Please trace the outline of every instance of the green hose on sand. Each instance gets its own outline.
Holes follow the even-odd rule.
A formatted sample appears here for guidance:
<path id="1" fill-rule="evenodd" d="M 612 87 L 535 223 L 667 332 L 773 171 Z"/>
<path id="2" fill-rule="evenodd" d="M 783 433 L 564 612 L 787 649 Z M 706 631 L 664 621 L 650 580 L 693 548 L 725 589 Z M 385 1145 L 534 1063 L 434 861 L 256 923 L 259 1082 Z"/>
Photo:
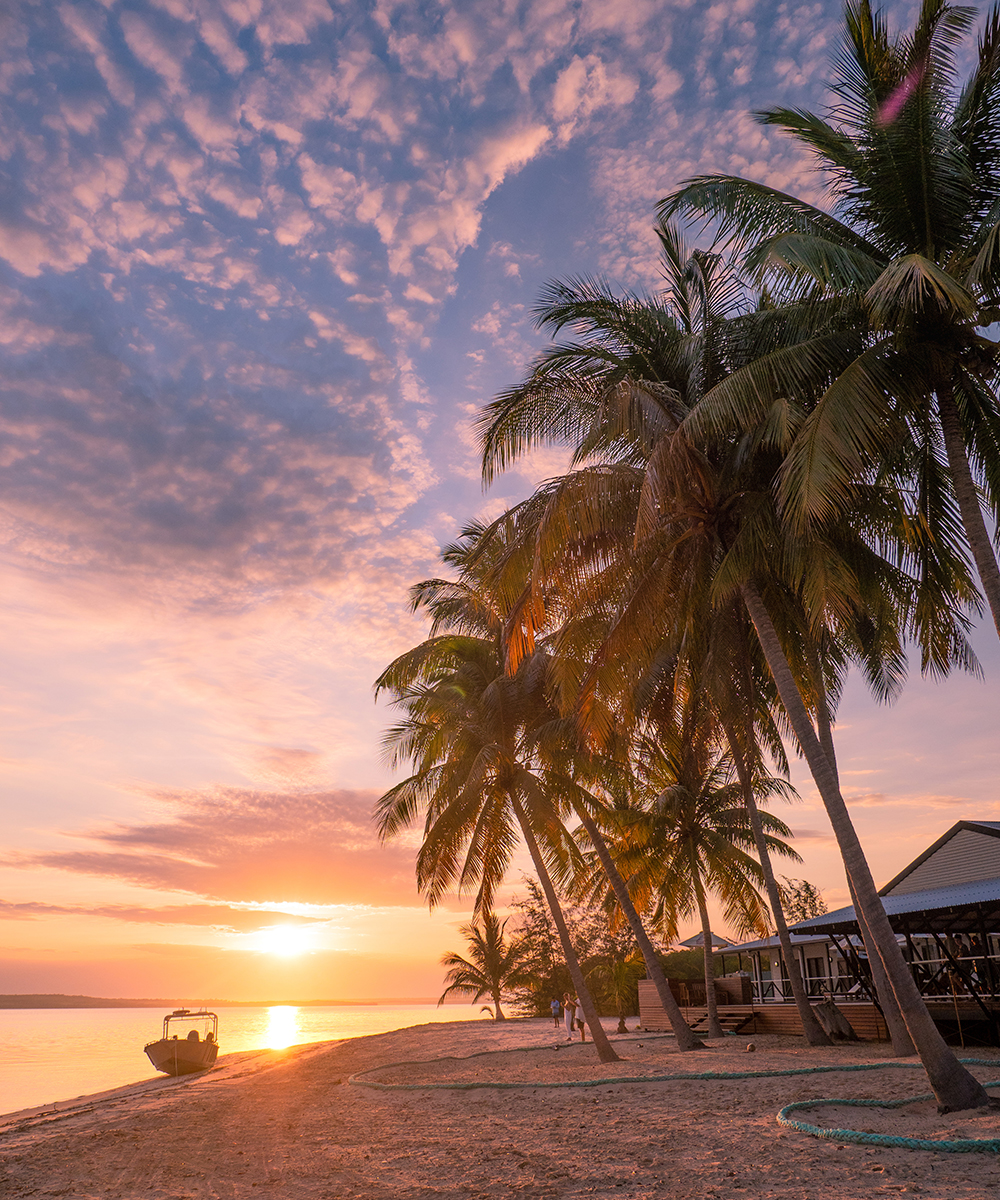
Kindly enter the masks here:
<path id="1" fill-rule="evenodd" d="M 895 1062 L 795 1068 L 763 1071 L 677 1073 L 639 1077 L 608 1077 L 596 1079 L 548 1082 L 514 1082 L 386 1083 L 365 1078 L 370 1073 L 392 1068 L 421 1066 L 493 1055 L 499 1051 L 484 1051 L 469 1056 L 386 1064 L 355 1073 L 348 1078 L 349 1085 L 385 1091 L 413 1091 L 436 1090 L 470 1091 L 480 1089 L 503 1090 L 553 1088 L 582 1088 L 690 1080 L 734 1080 L 890 1069 L 922 1069 L 919 1063 Z M 788 1104 L 777 1113 L 777 1123 L 783 1127 L 824 1139 L 860 1145 L 957 1153 L 981 1152 L 1000 1153 L 1000 1138 L 970 1139 L 930 1139 L 819 1127 L 793 1117 L 792 1113 L 829 1105 L 845 1107 L 895 1109 L 934 1098 L 928 1093 L 900 1100 L 880 1100 L 831 1098 L 800 1101 Z M 965 1065 L 996 1066 L 997 1059 L 959 1059 Z M 515 1052 L 538 1050 L 538 1045 L 513 1048 Z M 1000 1088 L 1000 1080 L 982 1083 L 985 1088 Z M 642 1041 L 656 1040 L 647 1036 Z"/>

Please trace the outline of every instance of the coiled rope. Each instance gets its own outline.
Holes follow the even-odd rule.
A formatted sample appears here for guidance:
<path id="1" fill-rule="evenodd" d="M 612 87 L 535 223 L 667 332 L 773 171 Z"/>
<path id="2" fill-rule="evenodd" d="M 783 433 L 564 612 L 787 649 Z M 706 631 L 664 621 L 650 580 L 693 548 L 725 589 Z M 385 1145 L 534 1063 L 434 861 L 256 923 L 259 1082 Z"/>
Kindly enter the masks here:
<path id="1" fill-rule="evenodd" d="M 932 1092 L 918 1096 L 896 1100 L 847 1099 L 842 1098 L 816 1099 L 791 1103 L 779 1111 L 776 1118 L 779 1125 L 826 1140 L 862 1145 L 956 1153 L 984 1152 L 1000 1153 L 1000 1138 L 972 1139 L 930 1139 L 899 1135 L 891 1135 L 844 1129 L 834 1129 L 818 1126 L 792 1118 L 789 1113 L 828 1105 L 894 1109 L 934 1098 Z M 961 1059 L 965 1064 L 992 1065 L 994 1060 Z M 1000 1088 L 1000 1079 L 982 1083 L 983 1088 Z"/>
<path id="2" fill-rule="evenodd" d="M 435 1090 L 468 1091 L 481 1089 L 504 1090 L 579 1088 L 644 1084 L 688 1080 L 740 1080 L 842 1072 L 855 1072 L 891 1069 L 922 1069 L 921 1064 L 889 1061 L 880 1063 L 806 1067 L 759 1071 L 675 1073 L 639 1076 L 612 1076 L 595 1079 L 563 1081 L 466 1081 L 415 1083 L 391 1083 L 365 1078 L 376 1071 L 459 1062 L 497 1054 L 536 1051 L 542 1048 L 536 1045 L 478 1052 L 471 1055 L 389 1063 L 354 1073 L 347 1080 L 348 1085 L 383 1091 L 418 1091 Z M 791 1113 L 828 1105 L 896 1109 L 934 1097 L 929 1093 L 899 1100 L 879 1100 L 828 1098 L 799 1101 L 786 1105 L 777 1115 L 778 1125 L 827 1140 L 862 1145 L 959 1153 L 977 1152 L 1000 1153 L 1000 1138 L 974 1139 L 928 1139 L 821 1127 L 793 1118 Z M 959 1059 L 965 1065 L 997 1066 L 997 1059 Z M 1000 1080 L 982 1083 L 983 1088 L 1000 1088 Z M 658 1040 L 647 1036 L 642 1042 Z"/>

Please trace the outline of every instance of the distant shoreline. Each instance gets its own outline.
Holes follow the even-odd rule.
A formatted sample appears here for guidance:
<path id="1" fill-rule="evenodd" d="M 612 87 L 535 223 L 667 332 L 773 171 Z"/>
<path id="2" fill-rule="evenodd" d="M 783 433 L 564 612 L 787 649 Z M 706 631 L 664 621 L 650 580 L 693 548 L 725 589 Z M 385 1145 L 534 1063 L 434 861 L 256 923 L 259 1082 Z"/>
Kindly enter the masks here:
<path id="1" fill-rule="evenodd" d="M 243 1001 L 216 999 L 156 998 L 107 998 L 76 995 L 52 994 L 22 994 L 18 995 L 0 995 L 0 1010 L 25 1009 L 64 1009 L 200 1007 L 212 1006 L 221 1008 L 290 1006 L 299 1007 L 393 1006 L 437 1003 L 437 997 L 417 997 L 358 999 L 278 999 Z"/>

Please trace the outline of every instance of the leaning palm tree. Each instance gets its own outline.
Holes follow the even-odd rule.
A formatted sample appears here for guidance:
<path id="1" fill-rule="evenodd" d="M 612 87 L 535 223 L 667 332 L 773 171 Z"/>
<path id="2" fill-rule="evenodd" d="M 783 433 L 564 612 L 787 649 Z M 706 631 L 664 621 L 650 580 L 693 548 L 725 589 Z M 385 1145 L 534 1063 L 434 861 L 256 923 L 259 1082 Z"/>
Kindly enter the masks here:
<path id="1" fill-rule="evenodd" d="M 456 992 L 471 994 L 473 1004 L 488 995 L 492 1001 L 494 1021 L 506 1020 L 501 1004 L 503 994 L 527 982 L 524 966 L 524 953 L 516 939 L 509 941 L 504 938 L 505 922 L 501 923 L 496 914 L 486 910 L 478 920 L 462 925 L 459 931 L 467 942 L 469 958 L 464 958 L 456 952 L 449 952 L 442 956 L 441 965 L 448 968 L 445 978 L 447 986 L 438 1001 L 438 1007 L 444 1003 L 449 994 Z"/>
<path id="2" fill-rule="evenodd" d="M 980 331 L 1000 316 L 1000 13 L 994 6 L 987 18 L 974 70 L 962 88 L 956 87 L 956 46 L 975 18 L 975 9 L 924 0 L 913 34 L 894 37 L 868 0 L 848 0 L 843 47 L 835 61 L 831 109 L 824 115 L 778 107 L 757 114 L 758 121 L 783 129 L 811 152 L 833 195 L 833 212 L 752 181 L 718 174 L 693 178 L 660 204 L 661 212 L 711 220 L 744 251 L 744 263 L 779 296 L 821 298 L 831 309 L 849 303 L 858 320 L 840 328 L 822 327 L 793 350 L 776 348 L 709 393 L 689 421 L 697 436 L 724 428 L 757 426 L 767 409 L 806 373 L 821 385 L 822 396 L 805 421 L 783 465 L 780 482 L 785 510 L 806 525 L 851 507 L 858 484 L 876 478 L 917 494 L 929 476 L 953 496 L 929 536 L 953 542 L 957 526 L 964 529 L 998 633 L 1000 629 L 1000 571 L 981 508 L 977 476 L 995 517 L 1000 503 L 1000 413 L 995 394 L 1000 359 L 996 343 Z M 943 480 L 939 458 L 943 446 L 947 465 Z M 960 523 L 949 510 L 957 502 Z"/>
<path id="3" fill-rule="evenodd" d="M 505 613 L 496 594 L 481 586 L 469 572 L 458 583 L 430 580 L 413 588 L 414 606 L 427 608 L 448 632 L 433 636 L 394 661 L 375 682 L 376 693 L 388 691 L 405 718 L 387 732 L 385 742 L 393 767 L 408 761 L 415 772 L 381 796 L 374 809 L 380 838 L 394 836 L 423 816 L 425 830 L 416 865 L 418 887 L 433 907 L 451 887 L 476 889 L 475 912 L 488 911 L 521 839 L 526 844 L 558 932 L 567 966 L 602 1062 L 619 1060 L 602 1026 L 575 951 L 552 877 L 573 850 L 561 820 L 559 785 L 544 771 L 539 739 L 559 721 L 546 696 L 546 657 L 541 653 L 524 659 L 514 673 L 507 673 L 500 634 Z M 458 565 L 467 560 L 477 540 L 477 529 L 471 526 L 464 539 L 445 552 L 446 560 Z"/>

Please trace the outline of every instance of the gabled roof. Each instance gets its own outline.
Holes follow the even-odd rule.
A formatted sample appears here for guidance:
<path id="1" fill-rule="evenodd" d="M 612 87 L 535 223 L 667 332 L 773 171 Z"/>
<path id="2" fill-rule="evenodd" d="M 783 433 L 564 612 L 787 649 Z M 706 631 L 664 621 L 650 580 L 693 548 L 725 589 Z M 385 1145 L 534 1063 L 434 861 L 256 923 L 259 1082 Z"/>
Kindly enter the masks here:
<path id="1" fill-rule="evenodd" d="M 886 897 L 935 890 L 944 887 L 986 879 L 1000 877 L 1000 822 L 963 820 L 956 824 L 881 889 L 879 894 Z"/>
<path id="2" fill-rule="evenodd" d="M 704 936 L 702 931 L 686 940 L 678 943 L 679 946 L 686 948 L 696 948 L 701 949 L 704 945 Z M 727 939 L 715 934 L 710 931 L 711 941 L 711 947 L 728 947 L 734 944 Z"/>

